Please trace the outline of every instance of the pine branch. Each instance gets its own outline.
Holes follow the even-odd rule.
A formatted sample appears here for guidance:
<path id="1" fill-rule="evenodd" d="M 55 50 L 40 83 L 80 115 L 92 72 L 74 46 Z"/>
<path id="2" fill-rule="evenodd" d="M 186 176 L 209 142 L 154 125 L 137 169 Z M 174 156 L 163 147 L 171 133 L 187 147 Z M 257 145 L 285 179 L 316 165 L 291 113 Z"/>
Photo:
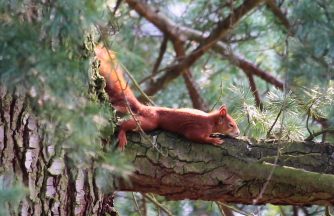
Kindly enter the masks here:
<path id="1" fill-rule="evenodd" d="M 213 48 L 213 50 L 221 55 L 225 58 L 230 61 L 230 63 L 238 67 L 244 71 L 245 73 L 249 73 L 254 75 L 273 85 L 277 88 L 283 90 L 284 83 L 273 76 L 269 73 L 259 68 L 254 64 L 248 61 L 243 57 L 239 54 L 234 53 L 228 49 L 224 43 L 220 42 L 217 42 Z M 193 29 L 185 27 L 181 27 L 180 29 L 180 33 L 184 34 L 189 40 L 200 42 L 205 39 L 204 38 L 204 33 L 200 31 Z"/>
<path id="2" fill-rule="evenodd" d="M 179 67 L 181 68 L 186 67 L 191 65 L 198 59 L 208 50 L 213 47 L 215 43 L 222 39 L 225 35 L 231 31 L 231 30 L 241 19 L 244 16 L 253 9 L 263 2 L 262 0 L 245 0 L 245 2 L 237 8 L 233 10 L 229 16 L 225 19 L 219 22 L 218 22 L 217 26 L 210 34 L 207 38 L 203 40 L 200 44 L 190 55 L 186 57 L 180 65 Z"/>
<path id="3" fill-rule="evenodd" d="M 122 0 L 117 0 L 114 8 L 113 9 L 113 15 L 115 16 L 116 13 L 120 6 L 122 2 Z"/>
<path id="4" fill-rule="evenodd" d="M 161 44 L 158 57 L 153 67 L 152 72 L 152 76 L 156 74 L 161 63 L 164 55 L 166 51 L 168 41 L 168 37 L 165 35 L 163 38 L 163 40 Z"/>
<path id="5" fill-rule="evenodd" d="M 243 58 L 240 58 L 235 55 L 232 57 L 235 62 L 235 64 L 247 73 L 250 73 L 262 78 L 264 80 L 272 84 L 276 87 L 281 90 L 283 90 L 284 86 L 284 83 L 273 76 L 272 75 L 257 67 L 252 63 L 242 59 Z"/>
<path id="6" fill-rule="evenodd" d="M 256 86 L 256 84 L 254 78 L 252 74 L 246 73 L 247 76 L 249 81 L 250 88 L 254 97 L 256 106 L 262 110 L 263 106 L 263 105 L 260 98 L 258 90 Z"/>
<path id="7" fill-rule="evenodd" d="M 187 89 L 191 99 L 193 107 L 200 110 L 207 111 L 208 111 L 208 106 L 201 95 L 198 87 L 192 76 L 190 69 L 188 67 L 182 75 L 185 81 Z M 173 44 L 177 59 L 182 60 L 185 56 L 184 44 L 181 41 L 177 40 L 173 40 Z"/>
<path id="8" fill-rule="evenodd" d="M 142 216 L 144 215 L 142 214 L 139 206 L 135 196 L 134 192 L 132 192 L 132 197 L 135 204 L 135 206 L 139 215 Z"/>
<path id="9" fill-rule="evenodd" d="M 274 0 L 266 0 L 266 4 L 268 7 L 279 20 L 284 26 L 287 30 L 290 30 L 290 25 L 289 21 L 286 17 L 282 12 L 281 10 L 276 4 Z"/>
<path id="10" fill-rule="evenodd" d="M 242 5 L 232 11 L 230 15 L 225 19 L 217 23 L 217 27 L 213 30 L 209 36 L 201 41 L 198 47 L 191 53 L 187 56 L 178 64 L 173 66 L 168 69 L 165 74 L 160 77 L 151 85 L 146 89 L 147 95 L 152 95 L 164 87 L 171 81 L 177 77 L 184 72 L 186 68 L 188 68 L 196 62 L 206 51 L 210 49 L 230 31 L 240 20 L 243 16 L 263 2 L 263 0 L 246 0 Z M 144 17 L 155 25 L 163 32 L 171 38 L 181 39 L 181 41 L 184 41 L 183 35 L 179 33 L 180 26 L 177 25 L 172 21 L 158 11 L 155 11 L 153 8 L 139 0 L 126 0 L 130 7 L 137 11 L 140 15 Z"/>
<path id="11" fill-rule="evenodd" d="M 155 198 L 150 195 L 146 194 L 143 193 L 143 196 L 149 200 L 155 205 L 159 208 L 163 210 L 168 216 L 173 216 L 173 214 L 169 211 L 171 210 L 169 210 L 155 199 Z"/>
<path id="12" fill-rule="evenodd" d="M 330 133 L 334 133 L 334 129 L 325 129 L 318 132 L 312 133 L 310 133 L 310 135 L 304 140 L 307 141 L 311 141 L 316 137 L 323 134 Z"/>
<path id="13" fill-rule="evenodd" d="M 165 34 L 170 38 L 176 38 L 177 40 L 178 31 L 176 23 L 168 18 L 158 10 L 155 9 L 151 6 L 141 0 L 125 0 L 130 7 L 134 10 L 140 15 L 144 17 L 153 24 L 157 27 Z"/>

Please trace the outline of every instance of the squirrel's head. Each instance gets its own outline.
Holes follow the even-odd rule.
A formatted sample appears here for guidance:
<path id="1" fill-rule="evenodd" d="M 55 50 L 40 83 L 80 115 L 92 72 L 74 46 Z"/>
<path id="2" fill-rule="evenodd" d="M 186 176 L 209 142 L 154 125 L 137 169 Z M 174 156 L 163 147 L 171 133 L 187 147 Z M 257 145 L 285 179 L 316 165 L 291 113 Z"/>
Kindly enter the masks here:
<path id="1" fill-rule="evenodd" d="M 240 135 L 240 131 L 234 119 L 229 115 L 227 111 L 227 107 L 224 105 L 220 107 L 219 112 L 219 116 L 218 121 L 216 124 L 216 128 L 215 132 L 222 133 L 226 135 L 228 135 L 232 137 L 236 137 Z"/>

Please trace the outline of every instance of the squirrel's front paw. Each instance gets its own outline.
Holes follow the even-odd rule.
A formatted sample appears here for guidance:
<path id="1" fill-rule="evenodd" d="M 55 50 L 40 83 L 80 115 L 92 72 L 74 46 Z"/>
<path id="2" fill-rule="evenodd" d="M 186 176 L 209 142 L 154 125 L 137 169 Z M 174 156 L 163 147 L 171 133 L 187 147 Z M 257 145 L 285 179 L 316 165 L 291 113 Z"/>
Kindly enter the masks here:
<path id="1" fill-rule="evenodd" d="M 213 145 L 222 145 L 224 142 L 224 140 L 217 138 L 213 138 L 211 142 Z"/>
<path id="2" fill-rule="evenodd" d="M 127 143 L 127 139 L 125 133 L 121 131 L 118 136 L 119 141 L 119 145 L 118 146 L 121 151 L 124 151 L 125 149 L 125 147 Z"/>

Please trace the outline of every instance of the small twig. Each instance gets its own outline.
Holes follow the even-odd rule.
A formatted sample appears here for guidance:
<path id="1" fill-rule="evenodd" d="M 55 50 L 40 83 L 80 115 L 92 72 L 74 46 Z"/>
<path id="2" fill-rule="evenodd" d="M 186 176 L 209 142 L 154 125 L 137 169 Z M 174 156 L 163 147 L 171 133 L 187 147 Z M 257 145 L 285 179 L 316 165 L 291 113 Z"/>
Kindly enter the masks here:
<path id="1" fill-rule="evenodd" d="M 192 76 L 191 72 L 189 68 L 185 68 L 185 70 L 183 74 L 182 75 L 184 79 L 186 86 L 194 108 L 197 109 L 204 111 L 208 111 L 208 106 L 201 95 L 198 86 L 197 86 L 195 81 Z M 184 44 L 182 41 L 178 40 L 172 40 L 174 49 L 176 54 L 177 60 L 180 61 L 185 57 L 186 53 L 185 54 Z"/>
<path id="2" fill-rule="evenodd" d="M 311 113 L 311 109 L 312 107 L 315 103 L 317 99 L 313 100 L 315 101 L 312 101 L 311 105 L 309 107 L 307 113 L 306 126 L 308 133 L 309 131 L 309 133 L 311 137 L 313 133 L 310 131 L 309 126 L 309 120 Z"/>
<path id="3" fill-rule="evenodd" d="M 253 205 L 256 205 L 257 203 L 262 197 L 272 177 L 274 173 L 276 166 L 278 162 L 279 157 L 280 153 L 278 148 L 277 150 L 277 154 L 275 158 L 274 165 L 270 172 L 270 174 L 269 174 L 267 179 L 261 190 L 259 194 L 256 198 L 256 199 L 253 200 Z"/>
<path id="4" fill-rule="evenodd" d="M 130 105 L 125 95 L 124 90 L 126 89 L 122 89 L 122 92 L 126 102 L 128 110 L 133 119 L 135 120 L 140 133 L 141 133 L 142 137 L 146 140 L 150 142 L 155 149 L 161 154 L 165 156 L 167 155 L 161 151 L 158 147 L 155 142 L 148 138 L 148 136 L 142 128 L 140 124 L 140 122 L 136 117 L 134 113 L 132 111 L 130 107 Z M 142 92 L 143 96 L 146 96 L 147 98 L 147 100 L 151 101 L 151 102 L 154 106 L 154 102 L 150 100 L 147 96 L 140 88 L 138 84 L 131 74 L 130 73 L 126 68 L 124 65 L 120 64 L 134 83 L 138 90 Z M 118 74 L 116 72 L 116 75 L 119 82 L 120 80 Z M 110 51 L 108 50 L 107 50 L 108 52 Z"/>
<path id="5" fill-rule="evenodd" d="M 275 160 L 272 168 L 268 177 L 259 194 L 256 199 L 253 200 L 253 205 L 256 205 L 258 201 L 259 200 L 261 199 L 265 191 L 269 184 L 270 180 L 271 180 L 275 170 L 278 163 L 279 155 L 280 157 L 280 151 L 279 146 L 277 143 L 277 152 Z M 281 119 L 281 123 L 279 135 L 278 139 L 278 143 L 279 143 L 280 143 L 282 136 L 283 125 L 285 114 L 284 116 L 283 109 L 283 104 L 277 117 L 275 121 L 275 123 L 282 112 L 283 114 L 283 115 Z M 275 124 L 274 122 L 273 126 Z M 272 127 L 271 130 L 273 127 L 272 125 Z"/>
<path id="6" fill-rule="evenodd" d="M 226 207 L 231 210 L 237 213 L 248 216 L 249 215 L 253 215 L 250 213 L 248 213 L 234 207 L 235 206 L 228 205 L 225 203 L 218 201 L 216 202 L 218 206 L 220 205 Z"/>
<path id="7" fill-rule="evenodd" d="M 126 67 L 121 63 L 118 64 L 121 65 L 121 66 L 125 71 L 133 83 L 134 85 L 141 94 L 145 99 L 146 100 L 152 105 L 155 106 L 155 104 L 140 87 L 139 85 L 132 75 Z"/>
<path id="8" fill-rule="evenodd" d="M 226 216 L 223 210 L 221 205 L 217 202 L 215 202 L 218 207 L 219 210 L 222 216 Z"/>
<path id="9" fill-rule="evenodd" d="M 283 106 L 282 106 L 277 116 L 276 117 L 275 121 L 274 122 L 267 133 L 267 137 L 269 137 L 272 130 L 276 124 L 283 110 Z"/>
<path id="10" fill-rule="evenodd" d="M 279 206 L 279 209 L 282 216 L 287 216 L 282 207 L 283 206 Z M 295 208 L 295 206 L 292 207 Z"/>
<path id="11" fill-rule="evenodd" d="M 153 67 L 152 72 L 152 76 L 156 74 L 161 63 L 164 55 L 166 51 L 168 42 L 168 38 L 166 34 L 164 34 L 163 40 L 161 44 L 158 57 Z"/>
<path id="12" fill-rule="evenodd" d="M 306 207 L 302 206 L 301 208 L 300 206 L 301 211 L 305 214 L 303 215 L 309 216 L 307 215 L 311 215 L 308 211 Z"/>
<path id="13" fill-rule="evenodd" d="M 113 11 L 113 15 L 115 16 L 116 12 L 121 4 L 122 2 L 122 0 L 117 0 L 116 4 Z"/>
<path id="14" fill-rule="evenodd" d="M 148 80 L 154 79 L 152 78 L 154 77 L 151 73 L 150 75 L 145 77 L 137 83 L 140 85 Z"/>
<path id="15" fill-rule="evenodd" d="M 330 211 L 330 206 L 325 206 L 325 216 L 333 216 Z"/>
<path id="16" fill-rule="evenodd" d="M 169 216 L 173 216 L 173 214 L 169 211 L 171 210 L 169 210 L 155 199 L 156 198 L 149 196 L 151 195 L 146 194 L 142 194 L 142 195 L 152 202 L 152 203 L 162 210 Z"/>
<path id="17" fill-rule="evenodd" d="M 123 89 L 121 85 L 122 94 L 126 103 L 128 110 L 130 114 L 135 121 L 137 125 L 137 126 L 142 133 L 145 134 L 145 133 L 141 127 L 139 120 L 138 120 L 133 112 L 132 113 L 131 107 L 129 101 L 128 101 L 124 91 L 127 87 L 127 84 L 124 89 Z M 109 50 L 107 49 L 106 49 L 109 59 L 111 60 L 113 59 L 111 55 Z M 121 83 L 121 79 L 116 71 L 115 72 L 116 76 L 118 82 Z M 115 63 L 114 65 L 113 63 L 114 69 L 114 71 L 116 68 Z"/>
<path id="18" fill-rule="evenodd" d="M 328 132 L 333 133 L 334 131 L 334 129 L 323 129 L 325 130 L 321 130 L 321 131 L 310 134 L 309 137 L 306 138 L 305 141 L 311 141 L 316 137 L 322 134 L 324 134 Z"/>
<path id="19" fill-rule="evenodd" d="M 260 98 L 258 89 L 257 89 L 256 85 L 253 75 L 254 74 L 246 73 L 246 77 L 247 76 L 249 81 L 249 85 L 253 94 L 254 98 L 255 98 L 255 102 L 257 107 L 260 108 L 261 112 L 263 109 L 263 105 Z"/>
<path id="20" fill-rule="evenodd" d="M 143 195 L 142 197 L 141 202 L 141 209 L 144 216 L 148 215 L 147 214 L 146 199 Z"/>
<path id="21" fill-rule="evenodd" d="M 133 193 L 132 191 L 132 197 L 138 212 L 140 216 L 143 216 L 140 210 L 139 206 L 135 197 L 134 191 Z"/>
<path id="22" fill-rule="evenodd" d="M 229 208 L 220 204 L 217 202 L 215 202 L 219 209 L 221 214 L 223 215 L 221 216 L 234 216 L 232 209 Z"/>
<path id="23" fill-rule="evenodd" d="M 309 128 L 309 123 L 310 113 L 309 113 L 311 108 L 310 106 L 307 116 L 306 123 L 306 128 L 310 135 L 309 136 L 309 137 L 313 137 L 313 134 Z"/>

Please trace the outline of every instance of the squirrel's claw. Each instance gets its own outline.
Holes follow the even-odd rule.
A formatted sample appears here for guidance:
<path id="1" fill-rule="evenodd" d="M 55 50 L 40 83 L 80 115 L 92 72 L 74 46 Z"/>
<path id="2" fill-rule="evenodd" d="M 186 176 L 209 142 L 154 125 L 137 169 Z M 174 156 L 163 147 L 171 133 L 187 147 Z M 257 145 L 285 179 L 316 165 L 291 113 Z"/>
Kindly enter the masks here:
<path id="1" fill-rule="evenodd" d="M 124 131 L 120 131 L 118 135 L 119 143 L 119 149 L 122 151 L 126 150 L 125 149 L 125 147 L 127 143 L 127 139 Z"/>

